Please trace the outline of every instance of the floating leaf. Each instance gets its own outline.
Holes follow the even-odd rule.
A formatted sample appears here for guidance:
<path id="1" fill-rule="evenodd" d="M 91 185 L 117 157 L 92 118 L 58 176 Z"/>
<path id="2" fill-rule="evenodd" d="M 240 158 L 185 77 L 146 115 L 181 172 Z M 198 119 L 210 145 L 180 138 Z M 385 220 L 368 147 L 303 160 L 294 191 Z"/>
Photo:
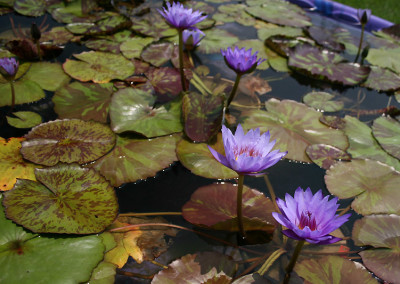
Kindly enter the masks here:
<path id="1" fill-rule="evenodd" d="M 325 28 L 314 26 L 310 27 L 309 26 L 308 32 L 313 39 L 320 45 L 334 51 L 340 52 L 344 51 L 345 47 L 344 43 L 338 42 L 338 41 L 337 37 L 336 39 L 337 30 L 333 30 Z"/>
<path id="2" fill-rule="evenodd" d="M 319 118 L 320 122 L 332 128 L 337 129 L 344 129 L 346 123 L 344 119 L 338 116 L 337 116 L 324 115 Z"/>
<path id="3" fill-rule="evenodd" d="M 182 211 L 183 217 L 189 222 L 196 225 L 220 230 L 235 231 L 239 231 L 237 217 L 237 186 L 230 183 L 225 183 L 221 184 L 214 184 L 198 188 L 192 195 L 190 200 L 183 206 Z M 261 192 L 244 187 L 243 192 L 243 225 L 246 231 L 257 230 L 263 230 L 272 233 L 276 224 L 275 220 L 271 215 L 275 210 L 274 206 L 270 199 L 264 196 Z"/>
<path id="4" fill-rule="evenodd" d="M 151 44 L 142 51 L 141 55 L 141 59 L 155 66 L 159 67 L 163 65 L 170 60 L 172 55 L 173 49 L 173 44 L 168 42 L 165 42 L 161 43 Z"/>
<path id="5" fill-rule="evenodd" d="M 121 29 L 131 27 L 131 22 L 125 16 L 113 13 L 107 17 L 98 21 L 94 24 L 95 23 L 72 23 L 65 26 L 71 33 L 83 35 L 94 35 L 111 34 L 116 32 Z"/>
<path id="6" fill-rule="evenodd" d="M 400 75 L 400 47 L 397 48 L 393 49 L 382 48 L 378 49 L 370 48 L 372 49 L 370 49 L 366 58 L 371 64 L 376 65 L 382 68 L 386 68 L 391 70 L 399 75 Z"/>
<path id="7" fill-rule="evenodd" d="M 134 67 L 133 63 L 121 55 L 95 51 L 88 52 L 83 52 L 79 54 L 75 54 L 74 56 L 82 61 L 68 60 L 63 65 L 64 71 L 69 75 L 74 78 L 81 81 L 89 81 L 91 80 L 96 83 L 106 83 L 114 79 L 120 79 L 122 80 L 134 73 Z"/>
<path id="8" fill-rule="evenodd" d="M 143 38 L 141 37 L 135 37 L 129 39 L 125 41 L 120 45 L 120 49 L 123 54 L 125 57 L 130 59 L 135 58 L 140 58 L 140 55 L 144 47 L 145 47 L 154 41 L 154 38 L 150 37 Z"/>
<path id="9" fill-rule="evenodd" d="M 272 139 L 277 139 L 275 147 L 281 151 L 289 151 L 285 158 L 306 162 L 311 162 L 305 151 L 308 146 L 314 144 L 328 144 L 340 149 L 346 149 L 347 145 L 347 140 L 343 132 L 330 128 L 320 122 L 319 118 L 323 115 L 303 104 L 290 100 L 284 100 L 280 101 L 276 99 L 270 99 L 265 104 L 268 111 L 259 110 L 246 112 L 242 115 L 247 118 L 244 121 L 243 127 L 248 129 L 253 128 L 259 128 L 263 132 L 270 130 Z"/>
<path id="10" fill-rule="evenodd" d="M 238 174 L 234 171 L 218 162 L 213 156 L 205 143 L 192 143 L 184 139 L 182 139 L 177 145 L 176 151 L 180 162 L 188 169 L 194 174 L 208 178 L 217 179 L 228 179 L 237 178 Z M 209 145 L 213 148 L 219 152 L 219 153 L 224 154 L 224 148 L 222 140 L 222 135 L 217 135 L 217 139 L 216 143 Z"/>
<path id="11" fill-rule="evenodd" d="M 341 101 L 334 101 L 331 99 L 335 98 L 335 95 L 329 93 L 323 92 L 316 92 L 314 91 L 307 94 L 303 97 L 303 102 L 307 105 L 314 108 L 315 109 L 321 111 L 334 112 L 342 110 L 345 104 Z"/>
<path id="12" fill-rule="evenodd" d="M 147 36 L 154 38 L 154 41 L 158 41 L 160 38 L 173 36 L 177 34 L 177 30 L 169 26 L 164 19 L 158 12 L 154 11 L 154 12 L 146 14 L 141 17 L 132 17 L 131 20 L 133 24 L 131 28 L 141 34 Z"/>
<path id="13" fill-rule="evenodd" d="M 359 253 L 365 266 L 383 280 L 392 283 L 397 283 L 400 278 L 400 264 L 398 254 L 400 247 L 399 243 L 400 239 L 400 216 L 392 215 L 371 215 L 355 222 L 353 229 L 353 238 L 355 245 L 362 246 L 372 246 L 376 249 L 371 249 L 365 250 Z"/>
<path id="14" fill-rule="evenodd" d="M 265 51 L 268 57 L 268 62 L 271 67 L 276 71 L 281 72 L 290 72 L 290 70 L 287 63 L 288 62 L 287 58 L 281 56 L 275 52 L 268 48 L 266 48 Z"/>
<path id="15" fill-rule="evenodd" d="M 398 89 L 400 89 L 400 76 L 397 75 L 393 72 L 392 71 L 375 66 L 371 66 L 371 71 L 367 79 L 362 85 L 368 88 L 374 89 L 380 91 L 394 91 Z"/>
<path id="16" fill-rule="evenodd" d="M 270 37 L 276 35 L 288 37 L 294 37 L 303 36 L 303 32 L 301 28 L 298 28 L 286 26 L 279 26 L 271 24 L 265 24 L 269 26 L 268 27 L 264 27 L 257 30 L 257 34 L 259 39 L 263 41 L 264 41 Z"/>
<path id="17" fill-rule="evenodd" d="M 42 88 L 49 91 L 56 91 L 59 87 L 63 86 L 69 82 L 70 80 L 69 76 L 65 74 L 60 64 L 58 63 L 42 62 L 32 63 L 32 64 L 29 70 L 24 77 L 24 79 L 28 79 L 37 83 Z"/>
<path id="18" fill-rule="evenodd" d="M 242 4 L 228 4 L 224 5 L 220 5 L 218 8 L 219 13 L 215 13 L 212 18 L 217 21 L 220 21 L 224 23 L 231 22 L 236 22 L 245 26 L 254 26 L 256 22 L 254 18 L 245 12 L 246 5 Z"/>
<path id="19" fill-rule="evenodd" d="M 157 101 L 161 102 L 165 102 L 173 99 L 179 95 L 182 90 L 182 86 L 180 76 L 180 72 L 176 69 L 169 67 L 162 67 L 160 68 L 151 68 L 145 72 L 145 76 L 147 77 L 157 96 Z"/>
<path id="20" fill-rule="evenodd" d="M 70 42 L 78 41 L 80 37 L 79 36 L 75 36 L 66 29 L 65 27 L 61 26 L 56 26 L 52 28 L 51 29 L 51 30 L 43 32 L 41 36 L 41 41 L 48 42 L 50 42 L 56 45 L 62 45 L 66 44 Z"/>
<path id="21" fill-rule="evenodd" d="M 355 283 L 374 284 L 378 284 L 378 281 L 360 264 L 338 256 L 326 256 L 326 257 L 314 259 L 307 259 L 297 263 L 294 270 L 299 276 L 305 280 L 304 284 L 327 283 L 337 284 L 344 283 Z"/>
<path id="22" fill-rule="evenodd" d="M 173 135 L 150 139 L 133 139 L 118 137 L 116 145 L 110 153 L 96 161 L 92 166 L 99 171 L 110 181 L 113 186 L 118 186 L 128 182 L 134 182 L 140 179 L 144 179 L 155 176 L 157 172 L 167 167 L 172 163 L 177 160 L 175 152 L 176 144 L 178 137 L 177 135 Z"/>
<path id="23" fill-rule="evenodd" d="M 104 245 L 99 237 L 95 235 L 80 237 L 53 237 L 39 236 L 28 232 L 5 217 L 3 207 L 0 201 L 0 246 L 2 249 L 0 255 L 0 283 L 22 283 L 26 284 L 49 283 L 59 284 L 68 283 L 83 283 L 88 281 L 92 271 L 103 258 Z"/>
<path id="24" fill-rule="evenodd" d="M 35 126 L 40 124 L 42 121 L 42 117 L 38 114 L 34 112 L 28 111 L 21 111 L 17 112 L 14 112 L 12 115 L 16 117 L 6 116 L 8 124 L 9 124 L 14 127 L 19 128 L 31 128 Z"/>
<path id="25" fill-rule="evenodd" d="M 353 160 L 350 162 L 342 162 L 334 164 L 327 172 L 325 178 L 326 185 L 331 194 L 333 194 L 343 199 L 354 197 L 356 198 L 352 203 L 352 208 L 358 213 L 364 215 L 385 213 L 389 214 L 391 213 L 400 214 L 400 196 L 397 194 L 400 181 L 400 173 L 388 166 L 377 161 L 369 160 Z"/>
<path id="26" fill-rule="evenodd" d="M 400 123 L 396 120 L 390 117 L 380 117 L 375 119 L 372 127 L 372 132 L 375 138 L 386 152 L 398 159 L 400 159 Z"/>
<path id="27" fill-rule="evenodd" d="M 226 47 L 234 45 L 238 40 L 239 42 L 239 38 L 232 34 L 224 30 L 216 28 L 215 28 L 208 30 L 204 31 L 205 35 L 204 39 L 202 40 L 200 45 L 197 49 L 202 52 L 208 54 L 215 53 L 219 53 L 221 49 L 221 47 Z"/>
<path id="28" fill-rule="evenodd" d="M 352 155 L 353 158 L 366 159 L 370 159 L 378 161 L 394 167 L 396 170 L 400 171 L 400 164 L 399 160 L 386 153 L 377 142 L 373 136 L 371 128 L 364 123 L 358 120 L 356 117 L 346 116 L 345 119 L 346 125 L 344 131 L 348 137 L 349 145 L 347 152 Z"/>
<path id="29" fill-rule="evenodd" d="M 105 261 L 101 261 L 92 272 L 91 279 L 87 282 L 90 284 L 111 284 L 115 283 L 116 270 L 117 266 L 111 263 Z"/>
<path id="30" fill-rule="evenodd" d="M 45 11 L 46 5 L 45 1 L 43 0 L 15 0 L 14 5 L 14 7 L 15 11 L 21 14 L 26 16 L 37 17 L 43 15 Z"/>
<path id="31" fill-rule="evenodd" d="M 118 211 L 118 205 L 116 196 L 114 190 L 104 178 L 99 173 L 92 169 L 82 168 L 76 164 L 59 164 L 53 167 L 35 170 L 36 177 L 39 182 L 22 179 L 18 179 L 13 189 L 5 193 L 3 203 L 6 208 L 6 215 L 15 222 L 36 233 L 57 233 L 80 234 L 88 234 L 101 232 L 116 218 Z"/>
<path id="32" fill-rule="evenodd" d="M 54 109 L 60 119 L 69 118 L 76 118 L 88 121 L 92 120 L 104 123 L 107 123 L 109 105 L 113 89 L 113 84 L 111 83 L 100 84 L 88 83 L 82 83 L 76 81 L 59 89 L 54 95 L 52 99 L 54 105 Z"/>
<path id="33" fill-rule="evenodd" d="M 10 138 L 8 141 L 0 137 L 0 170 L 2 174 L 0 177 L 0 190 L 5 191 L 10 190 L 14 185 L 17 179 L 17 178 L 35 180 L 34 168 L 38 166 L 29 162 L 25 161 L 20 153 L 21 141 L 26 140 L 23 138 Z"/>
<path id="34" fill-rule="evenodd" d="M 22 79 L 14 82 L 15 94 L 15 103 L 16 105 L 34 102 L 39 100 L 45 97 L 45 94 L 41 87 L 35 82 L 28 80 Z M 5 106 L 10 106 L 12 103 L 11 88 L 9 83 L 0 83 L 0 107 Z"/>
<path id="35" fill-rule="evenodd" d="M 336 83 L 340 83 L 346 85 L 356 85 L 366 79 L 370 71 L 369 67 L 359 65 L 352 63 L 345 63 L 343 58 L 339 54 L 324 50 L 320 50 L 314 47 L 305 45 L 297 45 L 295 49 L 290 54 L 288 64 L 289 66 L 297 71 L 320 80 L 327 80 Z"/>
<path id="36" fill-rule="evenodd" d="M 26 139 L 22 144 L 21 152 L 25 159 L 48 166 L 56 165 L 59 161 L 69 163 L 77 162 L 81 164 L 93 161 L 104 155 L 112 149 L 115 143 L 115 136 L 109 127 L 100 123 L 89 121 L 88 122 L 76 119 L 66 120 L 58 120 L 44 123 L 34 128 L 26 135 Z"/>
<path id="37" fill-rule="evenodd" d="M 351 160 L 351 156 L 342 150 L 337 148 L 330 145 L 320 144 L 315 144 L 307 147 L 306 152 L 310 159 L 316 164 L 322 168 L 326 170 L 330 168 L 334 164 L 338 161 L 347 160 Z"/>

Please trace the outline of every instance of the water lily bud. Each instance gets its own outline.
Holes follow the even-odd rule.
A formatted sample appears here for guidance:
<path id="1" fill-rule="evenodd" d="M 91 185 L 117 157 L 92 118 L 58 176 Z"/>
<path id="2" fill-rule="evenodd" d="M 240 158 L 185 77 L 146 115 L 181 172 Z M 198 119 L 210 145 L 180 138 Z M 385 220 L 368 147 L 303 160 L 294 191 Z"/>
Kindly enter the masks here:
<path id="1" fill-rule="evenodd" d="M 357 15 L 360 22 L 363 25 L 367 24 L 371 16 L 371 10 L 367 9 L 358 9 L 357 11 Z"/>
<path id="2" fill-rule="evenodd" d="M 32 23 L 30 33 L 31 31 L 31 36 L 34 42 L 37 42 L 41 37 L 41 32 L 36 24 L 37 23 Z"/>

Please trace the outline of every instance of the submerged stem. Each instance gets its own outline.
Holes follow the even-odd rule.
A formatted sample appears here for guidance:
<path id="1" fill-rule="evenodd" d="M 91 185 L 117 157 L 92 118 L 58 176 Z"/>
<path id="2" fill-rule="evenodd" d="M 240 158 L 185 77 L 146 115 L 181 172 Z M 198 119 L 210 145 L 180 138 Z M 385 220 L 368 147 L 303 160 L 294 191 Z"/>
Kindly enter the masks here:
<path id="1" fill-rule="evenodd" d="M 237 73 L 237 76 L 232 90 L 229 98 L 227 102 L 226 108 L 227 106 L 228 108 L 230 104 L 234 98 L 236 94 L 238 87 L 240 79 L 242 75 L 243 74 Z"/>
<path id="2" fill-rule="evenodd" d="M 355 63 L 357 62 L 360 55 L 363 41 L 364 34 L 365 24 L 362 24 L 361 27 L 361 33 L 360 40 L 358 48 L 358 51 L 355 59 L 354 62 Z"/>
<path id="3" fill-rule="evenodd" d="M 283 284 L 288 284 L 290 279 L 291 273 L 292 272 L 295 265 L 298 257 L 303 246 L 305 242 L 306 241 L 302 240 L 300 242 L 299 240 L 294 251 L 291 259 L 289 264 L 286 268 L 286 272 Z"/>
<path id="4" fill-rule="evenodd" d="M 14 109 L 15 105 L 15 89 L 13 80 L 8 81 L 10 82 L 11 94 L 11 113 Z"/>
<path id="5" fill-rule="evenodd" d="M 237 196 L 237 211 L 238 225 L 240 232 L 241 236 L 244 238 L 246 238 L 246 236 L 243 224 L 242 207 L 242 199 L 243 191 L 244 175 L 240 174 L 239 175 L 238 183 Z"/>
<path id="6" fill-rule="evenodd" d="M 182 86 L 182 90 L 185 92 L 187 91 L 186 86 L 184 73 L 183 54 L 183 30 L 179 29 L 178 28 L 179 42 L 179 65 L 181 81 Z"/>

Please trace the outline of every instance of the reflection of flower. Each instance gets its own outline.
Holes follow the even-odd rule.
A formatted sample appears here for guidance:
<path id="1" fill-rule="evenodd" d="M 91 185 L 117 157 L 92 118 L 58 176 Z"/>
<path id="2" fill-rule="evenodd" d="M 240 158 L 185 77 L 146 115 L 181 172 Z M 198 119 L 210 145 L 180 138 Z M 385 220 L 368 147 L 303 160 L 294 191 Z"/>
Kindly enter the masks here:
<path id="1" fill-rule="evenodd" d="M 241 125 L 239 124 L 234 136 L 229 129 L 222 125 L 222 134 L 226 157 L 212 149 L 214 148 L 209 147 L 210 151 L 217 160 L 224 165 L 232 169 L 242 175 L 254 175 L 276 164 L 281 158 L 287 154 L 287 152 L 280 152 L 277 150 L 270 152 L 275 144 L 275 140 L 269 143 L 270 137 L 269 131 L 261 135 L 259 128 L 252 130 L 252 129 L 245 135 Z"/>
<path id="2" fill-rule="evenodd" d="M 198 29 L 194 29 L 190 30 L 187 29 L 183 31 L 183 41 L 187 49 L 192 49 L 199 45 L 199 43 L 205 36 L 205 35 L 202 31 Z"/>
<path id="3" fill-rule="evenodd" d="M 358 9 L 357 12 L 357 16 L 361 24 L 364 25 L 368 22 L 371 16 L 371 10 L 367 9 Z"/>
<path id="4" fill-rule="evenodd" d="M 337 202 L 338 198 L 336 197 L 330 200 L 328 196 L 323 197 L 321 189 L 314 196 L 309 187 L 304 191 L 300 187 L 295 191 L 294 198 L 287 193 L 285 197 L 285 202 L 277 197 L 277 203 L 282 213 L 273 212 L 273 217 L 282 225 L 289 229 L 282 231 L 285 235 L 296 240 L 304 240 L 310 243 L 317 244 L 330 244 L 342 240 L 329 234 L 346 222 L 351 214 L 347 214 L 340 216 L 335 214 L 339 205 Z"/>
<path id="5" fill-rule="evenodd" d="M 191 9 L 184 8 L 184 6 L 180 3 L 173 3 L 172 5 L 167 1 L 167 9 L 163 8 L 164 11 L 159 10 L 159 12 L 166 20 L 170 25 L 178 29 L 182 30 L 195 27 L 193 26 L 203 20 L 208 16 L 202 16 L 202 13 L 198 11 L 194 11 Z"/>
<path id="6" fill-rule="evenodd" d="M 226 51 L 221 49 L 221 52 L 224 57 L 226 64 L 232 69 L 236 72 L 240 74 L 249 73 L 255 70 L 256 67 L 266 59 L 257 59 L 257 51 L 253 55 L 251 54 L 252 50 L 251 48 L 246 51 L 245 48 L 239 49 L 236 45 L 235 49 L 228 47 Z"/>
<path id="7" fill-rule="evenodd" d="M 17 72 L 19 64 L 17 60 L 14 58 L 8 58 L 4 57 L 6 58 L 0 58 L 0 73 L 8 80 L 13 79 L 15 76 Z"/>

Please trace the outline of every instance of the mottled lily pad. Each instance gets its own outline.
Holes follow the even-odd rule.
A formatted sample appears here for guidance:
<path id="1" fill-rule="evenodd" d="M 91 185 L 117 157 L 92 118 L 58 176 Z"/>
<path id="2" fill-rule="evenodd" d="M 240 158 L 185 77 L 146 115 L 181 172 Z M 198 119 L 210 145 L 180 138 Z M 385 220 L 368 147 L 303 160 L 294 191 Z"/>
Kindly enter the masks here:
<path id="1" fill-rule="evenodd" d="M 234 45 L 235 43 L 239 41 L 239 38 L 231 33 L 228 32 L 224 30 L 216 28 L 215 28 L 208 30 L 204 31 L 205 35 L 204 39 L 202 40 L 200 45 L 197 49 L 202 52 L 208 54 L 215 53 L 219 53 L 221 49 L 230 46 Z"/>
<path id="2" fill-rule="evenodd" d="M 104 155 L 112 149 L 115 143 L 115 136 L 109 127 L 103 124 L 91 121 L 88 122 L 76 119 L 66 119 L 47 122 L 35 127 L 26 135 L 26 139 L 22 144 L 21 152 L 25 159 L 48 166 L 51 166 L 61 162 L 71 163 L 76 162 L 82 164 L 93 161 Z"/>
<path id="3" fill-rule="evenodd" d="M 382 91 L 386 92 L 391 91 L 395 91 L 400 88 L 400 76 L 395 74 L 395 73 L 387 69 L 384 69 L 377 66 L 371 66 L 371 71 L 367 79 L 362 85 L 368 88 L 374 89 L 378 91 Z"/>
<path id="4" fill-rule="evenodd" d="M 0 203 L 0 246 L 2 249 L 0 255 L 0 283 L 24 283 L 28 284 L 47 283 L 62 284 L 67 283 L 82 283 L 88 281 L 92 271 L 103 258 L 104 245 L 99 237 L 95 235 L 80 237 L 68 237 L 57 238 L 53 236 L 48 237 L 30 233 L 6 218 L 3 207 Z M 63 265 L 54 265 L 61 263 Z"/>
<path id="5" fill-rule="evenodd" d="M 366 58 L 371 64 L 376 65 L 382 68 L 386 68 L 391 70 L 399 75 L 400 75 L 400 46 L 399 48 L 391 49 L 384 48 L 376 49 L 372 48 L 370 49 Z"/>
<path id="6" fill-rule="evenodd" d="M 114 79 L 120 79 L 122 80 L 134 73 L 134 64 L 130 61 L 121 55 L 95 51 L 91 51 L 89 52 L 83 52 L 79 54 L 75 54 L 74 56 L 83 61 L 70 60 L 69 58 L 63 65 L 64 71 L 69 75 L 74 78 L 81 81 L 89 81 L 91 80 L 96 83 L 106 83 Z"/>
<path id="7" fill-rule="evenodd" d="M 320 80 L 327 80 L 334 83 L 340 83 L 344 85 L 356 85 L 366 79 L 370 71 L 369 67 L 357 65 L 359 64 L 343 62 L 344 60 L 339 54 L 331 52 L 327 50 L 321 50 L 315 47 L 304 45 L 297 45 L 295 49 L 290 54 L 288 64 L 289 66 L 299 72 Z"/>
<path id="8" fill-rule="evenodd" d="M 400 182 L 400 172 L 395 171 L 392 167 L 388 166 L 377 161 L 369 160 L 353 160 L 350 162 L 339 162 L 332 166 L 327 172 L 325 178 L 326 185 L 330 193 L 344 199 L 355 197 L 355 199 L 352 203 L 352 208 L 358 213 L 364 215 L 385 213 L 388 214 L 393 213 L 400 214 L 400 197 L 398 193 L 398 185 Z"/>
<path id="9" fill-rule="evenodd" d="M 347 160 L 351 160 L 351 156 L 344 151 L 330 145 L 320 144 L 315 144 L 307 147 L 306 152 L 310 159 L 316 164 L 322 168 L 326 170 L 330 168 L 334 164 L 338 161 Z"/>
<path id="10" fill-rule="evenodd" d="M 17 105 L 37 101 L 45 97 L 45 94 L 42 88 L 36 83 L 30 80 L 22 79 L 14 82 L 15 94 L 15 104 Z M 11 88 L 9 83 L 0 83 L 0 107 L 10 105 L 12 104 Z"/>
<path id="11" fill-rule="evenodd" d="M 57 90 L 52 99 L 54 105 L 54 109 L 60 119 L 69 118 L 76 118 L 88 121 L 91 120 L 97 121 L 103 123 L 107 123 L 109 105 L 113 91 L 113 84 L 111 83 L 100 84 L 88 83 L 82 83 L 77 81 Z"/>
<path id="12" fill-rule="evenodd" d="M 150 139 L 133 139 L 118 137 L 116 145 L 112 151 L 97 161 L 92 166 L 106 177 L 110 181 L 113 186 L 118 186 L 128 182 L 134 182 L 140 179 L 144 179 L 155 176 L 157 172 L 168 167 L 177 159 L 175 151 L 176 146 L 176 142 L 179 136 L 174 135 Z"/>
<path id="13" fill-rule="evenodd" d="M 140 34 L 151 37 L 156 41 L 164 37 L 169 37 L 173 36 L 177 34 L 177 30 L 171 27 L 167 24 L 165 20 L 156 10 L 151 13 L 149 13 L 141 17 L 131 17 L 132 25 L 132 29 Z"/>
<path id="14" fill-rule="evenodd" d="M 157 101 L 162 102 L 170 101 L 178 96 L 182 90 L 182 86 L 180 77 L 180 73 L 177 69 L 169 67 L 163 67 L 159 68 L 151 68 L 145 72 L 145 76 L 147 77 L 148 81 L 154 89 L 157 97 Z"/>
<path id="15" fill-rule="evenodd" d="M 59 63 L 42 62 L 32 63 L 32 64 L 28 72 L 24 75 L 24 79 L 27 79 L 36 82 L 39 86 L 45 90 L 51 91 L 55 91 L 62 86 L 66 84 L 70 81 L 70 77 L 64 73 L 63 69 Z"/>
<path id="16" fill-rule="evenodd" d="M 344 129 L 346 123 L 344 119 L 338 116 L 326 115 L 324 115 L 320 117 L 320 122 L 326 125 L 335 129 Z"/>
<path id="17" fill-rule="evenodd" d="M 107 226 L 111 224 L 116 217 L 118 212 L 118 203 L 114 190 L 104 178 L 97 172 L 93 169 L 83 168 L 76 164 L 59 164 L 53 167 L 34 170 L 36 177 L 39 182 L 28 180 L 18 179 L 13 189 L 5 193 L 3 204 L 6 209 L 6 215 L 15 222 L 36 233 L 53 233 L 86 234 L 97 233 L 103 231 Z"/>
<path id="18" fill-rule="evenodd" d="M 192 195 L 190 200 L 183 206 L 182 211 L 183 217 L 189 222 L 196 225 L 221 230 L 233 231 L 235 232 L 239 231 L 236 206 L 237 206 L 237 186 L 230 183 L 214 184 L 198 188 Z M 260 192 L 256 190 L 244 187 L 243 192 L 243 225 L 246 231 L 257 230 L 261 230 L 273 233 L 277 221 L 271 215 L 275 210 L 274 206 L 270 199 L 266 197 Z"/>
<path id="19" fill-rule="evenodd" d="M 15 0 L 14 5 L 14 10 L 19 13 L 26 16 L 38 17 L 44 14 L 46 6 L 46 2 L 43 0 Z"/>
<path id="20" fill-rule="evenodd" d="M 280 101 L 276 99 L 271 99 L 266 102 L 266 107 L 267 111 L 259 110 L 246 112 L 242 115 L 247 118 L 244 120 L 243 127 L 247 129 L 254 128 L 259 128 L 263 132 L 270 130 L 272 140 L 277 139 L 275 149 L 280 149 L 280 151 L 289 151 L 285 158 L 306 162 L 311 162 L 305 151 L 309 145 L 318 144 L 327 144 L 343 150 L 347 148 L 347 140 L 343 132 L 332 129 L 318 121 L 322 114 L 310 108 L 303 104 L 290 100 L 284 100 Z"/>
<path id="21" fill-rule="evenodd" d="M 173 44 L 168 42 L 164 42 L 162 43 L 158 43 L 152 44 L 148 46 L 142 51 L 141 55 L 141 59 L 155 66 L 159 67 L 163 65 L 171 59 L 173 51 Z"/>
<path id="22" fill-rule="evenodd" d="M 386 152 L 398 159 L 400 159 L 400 123 L 396 120 L 390 117 L 380 117 L 375 119 L 372 127 L 372 131 L 375 138 Z"/>
<path id="23" fill-rule="evenodd" d="M 218 22 L 227 23 L 232 22 L 236 22 L 242 25 L 247 26 L 254 26 L 256 22 L 254 18 L 245 12 L 246 5 L 242 4 L 228 4 L 224 5 L 220 5 L 218 8 L 218 13 L 216 13 L 211 17 Z"/>
<path id="24" fill-rule="evenodd" d="M 400 216 L 394 215 L 371 215 L 355 222 L 353 229 L 353 238 L 355 245 L 362 246 L 372 246 L 375 248 L 366 250 L 359 253 L 365 266 L 380 278 L 390 283 L 397 283 L 400 278 L 400 264 L 398 256 L 398 253 L 400 249 Z"/>
<path id="25" fill-rule="evenodd" d="M 335 95 L 329 93 L 323 92 L 317 92 L 313 91 L 313 92 L 306 94 L 303 98 L 303 102 L 307 105 L 314 108 L 315 109 L 321 111 L 334 112 L 342 110 L 344 106 L 344 102 L 342 101 L 334 101 Z"/>
<path id="26" fill-rule="evenodd" d="M 8 124 L 14 127 L 19 128 L 31 128 L 35 126 L 40 124 L 42 121 L 42 117 L 38 114 L 34 112 L 28 111 L 18 111 L 20 112 L 16 112 L 12 113 L 14 117 L 10 116 L 6 116 Z"/>
<path id="27" fill-rule="evenodd" d="M 66 29 L 65 27 L 61 26 L 56 26 L 49 30 L 50 31 L 43 32 L 41 37 L 41 41 L 47 42 L 51 42 L 54 44 L 58 45 L 62 45 L 79 40 L 80 36 L 75 36 Z"/>
<path id="28" fill-rule="evenodd" d="M 120 49 L 123 54 L 125 57 L 130 59 L 135 58 L 140 58 L 140 55 L 144 47 L 145 47 L 154 41 L 154 38 L 150 37 L 144 37 L 146 38 L 140 37 L 134 37 L 125 41 L 120 45 Z"/>
<path id="29" fill-rule="evenodd" d="M 65 26 L 71 33 L 81 35 L 95 35 L 110 34 L 114 33 L 123 28 L 127 28 L 131 26 L 131 23 L 129 19 L 122 15 L 112 14 L 108 17 L 100 20 L 95 23 L 72 23 Z"/>
<path id="30" fill-rule="evenodd" d="M 335 51 L 340 52 L 344 51 L 345 47 L 344 43 L 338 42 L 339 41 L 336 37 L 337 31 L 316 26 L 313 26 L 308 29 L 308 32 L 313 39 L 320 45 L 331 50 Z"/>

